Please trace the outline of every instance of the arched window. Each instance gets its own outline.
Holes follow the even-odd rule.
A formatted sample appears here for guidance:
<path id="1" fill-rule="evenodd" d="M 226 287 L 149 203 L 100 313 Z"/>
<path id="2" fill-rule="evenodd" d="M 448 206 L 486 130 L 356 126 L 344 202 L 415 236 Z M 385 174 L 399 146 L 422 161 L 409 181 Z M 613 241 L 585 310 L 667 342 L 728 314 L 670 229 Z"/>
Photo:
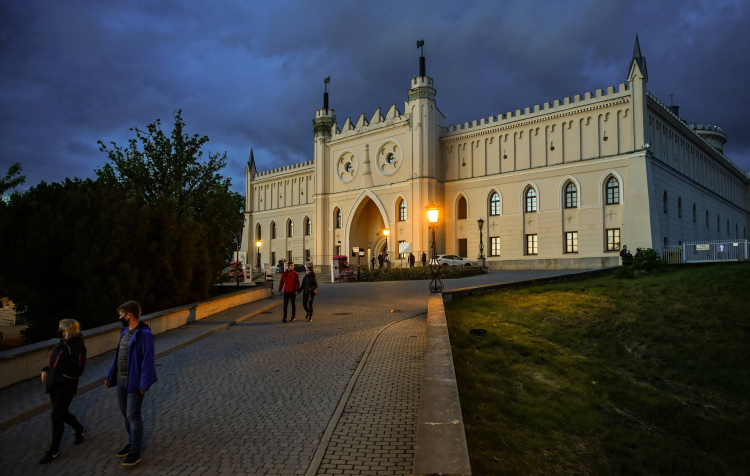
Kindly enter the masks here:
<path id="1" fill-rule="evenodd" d="M 664 213 L 668 213 L 668 195 L 666 191 L 665 191 L 663 195 L 663 211 Z"/>
<path id="2" fill-rule="evenodd" d="M 573 182 L 569 182 L 565 188 L 565 208 L 575 208 L 578 206 L 577 201 L 577 190 L 576 186 Z"/>
<path id="3" fill-rule="evenodd" d="M 464 196 L 460 196 L 457 206 L 457 215 L 458 215 L 457 219 L 467 219 L 467 202 Z"/>
<path id="4" fill-rule="evenodd" d="M 312 230 L 311 221 L 309 217 L 305 217 L 304 222 L 304 233 L 306 236 L 310 236 L 312 232 Z"/>
<path id="5" fill-rule="evenodd" d="M 678 217 L 682 218 L 682 206 L 681 197 L 678 197 Z"/>
<path id="6" fill-rule="evenodd" d="M 261 241 L 262 239 L 262 228 L 260 223 L 257 223 L 256 225 L 255 236 L 255 240 L 257 241 Z"/>
<path id="7" fill-rule="evenodd" d="M 620 204 L 619 181 L 614 177 L 610 177 L 606 185 L 607 204 Z"/>
<path id="8" fill-rule="evenodd" d="M 287 237 L 292 237 L 293 235 L 293 222 L 290 218 L 287 223 Z"/>
<path id="9" fill-rule="evenodd" d="M 276 225 L 274 221 L 272 221 L 271 224 L 271 239 L 276 239 L 277 234 L 276 231 Z"/>
<path id="10" fill-rule="evenodd" d="M 341 210 L 337 207 L 334 211 L 334 227 L 337 228 L 342 228 L 342 217 Z"/>
<path id="11" fill-rule="evenodd" d="M 696 205 L 694 202 L 693 211 L 693 222 L 697 222 L 697 210 Z"/>
<path id="12" fill-rule="evenodd" d="M 490 201 L 489 214 L 491 216 L 499 216 L 501 213 L 501 206 L 500 197 L 497 192 L 493 192 L 490 197 Z"/>
<path id="13" fill-rule="evenodd" d="M 537 193 L 533 187 L 529 187 L 525 194 L 525 210 L 527 213 L 532 212 L 537 212 Z"/>
<path id="14" fill-rule="evenodd" d="M 407 217 L 406 203 L 404 199 L 400 198 L 398 204 L 398 221 L 406 221 Z"/>

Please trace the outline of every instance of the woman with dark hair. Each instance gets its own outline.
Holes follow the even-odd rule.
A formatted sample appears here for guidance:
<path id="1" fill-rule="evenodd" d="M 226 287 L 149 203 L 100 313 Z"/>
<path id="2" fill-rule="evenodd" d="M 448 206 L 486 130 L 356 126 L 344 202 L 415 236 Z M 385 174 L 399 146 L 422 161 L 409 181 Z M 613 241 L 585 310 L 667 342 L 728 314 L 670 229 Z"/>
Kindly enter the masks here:
<path id="1" fill-rule="evenodd" d="M 317 293 L 317 289 L 318 285 L 315 272 L 314 272 L 312 267 L 307 267 L 306 274 L 300 286 L 303 294 L 302 299 L 303 303 L 303 307 L 307 313 L 306 320 L 312 321 L 313 309 L 313 304 L 315 296 Z"/>
<path id="2" fill-rule="evenodd" d="M 52 423 L 52 442 L 50 448 L 39 463 L 46 464 L 52 461 L 60 454 L 59 448 L 63 435 L 65 423 L 75 430 L 75 445 L 80 445 L 83 441 L 86 429 L 68 410 L 77 391 L 79 378 L 84 372 L 86 360 L 86 350 L 78 321 L 71 319 L 62 319 L 59 324 L 57 335 L 60 343 L 50 352 L 49 365 L 42 370 L 41 379 L 46 385 L 46 391 L 50 396 L 52 407 L 51 415 Z"/>

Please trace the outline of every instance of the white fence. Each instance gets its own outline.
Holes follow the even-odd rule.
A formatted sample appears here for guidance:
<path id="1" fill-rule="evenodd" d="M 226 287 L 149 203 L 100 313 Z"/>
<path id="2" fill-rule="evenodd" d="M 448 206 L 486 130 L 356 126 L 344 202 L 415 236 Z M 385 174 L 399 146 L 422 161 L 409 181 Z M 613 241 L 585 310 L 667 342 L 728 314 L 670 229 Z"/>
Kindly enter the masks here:
<path id="1" fill-rule="evenodd" d="M 662 258 L 669 264 L 705 262 L 733 261 L 744 260 L 748 259 L 748 240 L 713 240 L 711 241 L 705 241 L 687 242 L 677 246 L 670 246 L 664 247 Z"/>

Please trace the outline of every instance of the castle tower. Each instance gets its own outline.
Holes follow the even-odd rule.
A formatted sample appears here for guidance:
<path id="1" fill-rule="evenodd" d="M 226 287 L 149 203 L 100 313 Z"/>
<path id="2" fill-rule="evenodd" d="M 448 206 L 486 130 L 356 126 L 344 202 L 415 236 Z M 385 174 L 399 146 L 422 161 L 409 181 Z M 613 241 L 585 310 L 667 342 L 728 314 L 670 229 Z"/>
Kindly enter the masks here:
<path id="1" fill-rule="evenodd" d="M 330 76 L 324 79 L 323 107 L 316 111 L 313 121 L 314 142 L 315 184 L 315 219 L 314 224 L 316 228 L 313 233 L 315 237 L 314 254 L 319 257 L 332 255 L 333 250 L 326 248 L 325 244 L 333 241 L 333 237 L 329 235 L 329 225 L 330 221 L 328 193 L 332 191 L 328 189 L 327 176 L 334 173 L 333 168 L 326 144 L 331 138 L 336 119 L 333 109 L 329 109 L 328 86 L 330 82 Z M 316 265 L 324 265 L 329 263 L 316 263 Z"/>

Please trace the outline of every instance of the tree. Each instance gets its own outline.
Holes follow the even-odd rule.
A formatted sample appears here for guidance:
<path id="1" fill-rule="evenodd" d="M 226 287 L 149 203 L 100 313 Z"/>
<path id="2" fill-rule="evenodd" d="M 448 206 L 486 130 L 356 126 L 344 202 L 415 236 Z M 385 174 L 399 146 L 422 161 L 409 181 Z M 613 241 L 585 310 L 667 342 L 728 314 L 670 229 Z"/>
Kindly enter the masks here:
<path id="1" fill-rule="evenodd" d="M 23 184 L 25 181 L 26 177 L 19 174 L 22 170 L 20 163 L 13 163 L 6 174 L 5 178 L 0 178 L 0 196 L 2 196 L 5 192 Z"/>

